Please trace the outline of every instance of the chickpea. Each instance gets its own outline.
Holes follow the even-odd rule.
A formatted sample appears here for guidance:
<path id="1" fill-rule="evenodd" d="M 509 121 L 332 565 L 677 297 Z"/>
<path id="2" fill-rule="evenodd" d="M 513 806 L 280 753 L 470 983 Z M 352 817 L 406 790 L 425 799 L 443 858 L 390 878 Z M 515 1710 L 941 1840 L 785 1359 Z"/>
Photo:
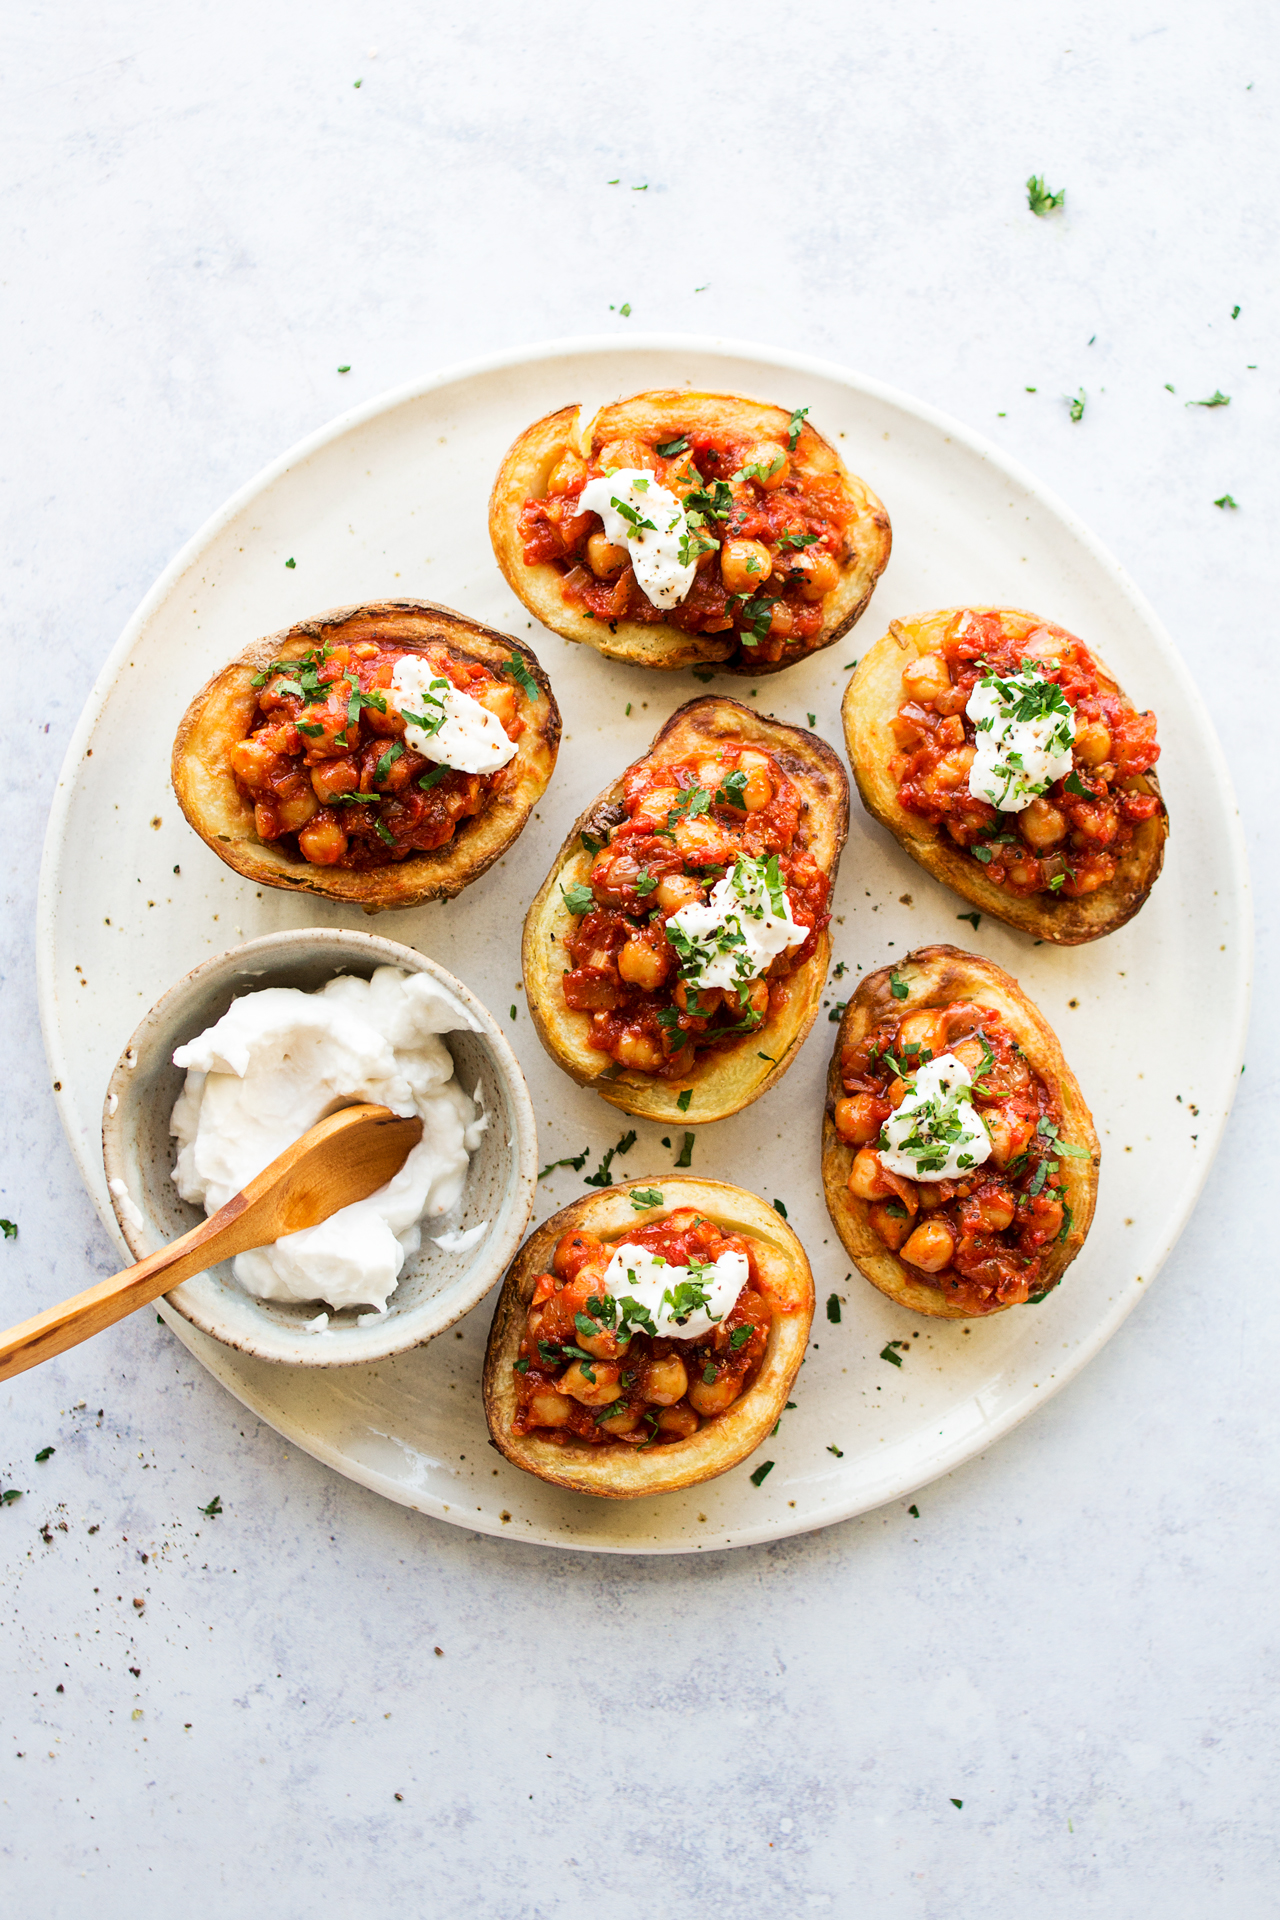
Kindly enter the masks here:
<path id="1" fill-rule="evenodd" d="M 661 1046 L 647 1035 L 638 1033 L 624 1033 L 616 1043 L 615 1056 L 622 1066 L 648 1072 L 656 1071 L 663 1063 L 664 1056 Z"/>
<path id="2" fill-rule="evenodd" d="M 922 1009 L 907 1014 L 900 1023 L 895 1051 L 899 1058 L 903 1058 L 905 1049 L 914 1045 L 922 1050 L 927 1048 L 934 1056 L 944 1050 L 939 1038 L 939 1017 L 936 1011 Z"/>
<path id="3" fill-rule="evenodd" d="M 655 991 L 669 971 L 673 950 L 665 940 L 661 940 L 661 951 L 656 941 L 644 934 L 634 935 L 626 942 L 617 958 L 617 969 L 622 980 L 649 992 Z"/>
<path id="4" fill-rule="evenodd" d="M 529 1419 L 535 1424 L 552 1428 L 564 1426 L 570 1418 L 570 1409 L 566 1400 L 561 1394 L 545 1390 L 533 1396 L 529 1404 Z"/>
<path id="5" fill-rule="evenodd" d="M 602 1431 L 615 1435 L 620 1435 L 633 1432 L 639 1425 L 643 1416 L 641 1410 L 632 1406 L 622 1406 L 617 1413 L 599 1419 L 598 1424 Z"/>
<path id="6" fill-rule="evenodd" d="M 631 1343 L 631 1335 L 621 1340 L 612 1329 L 599 1326 L 599 1322 L 592 1322 L 599 1328 L 596 1333 L 585 1336 L 575 1322 L 573 1337 L 574 1343 L 581 1346 L 586 1352 L 601 1360 L 610 1360 L 624 1356 Z"/>
<path id="7" fill-rule="evenodd" d="M 771 575 L 773 563 L 769 550 L 762 542 L 749 539 L 732 539 L 725 542 L 721 548 L 720 565 L 723 584 L 729 593 L 755 593 Z"/>
<path id="8" fill-rule="evenodd" d="M 774 796 L 773 784 L 767 772 L 760 768 L 752 768 L 747 776 L 747 782 L 741 793 L 741 805 L 749 813 L 763 810 L 770 803 Z"/>
<path id="9" fill-rule="evenodd" d="M 863 1147 L 854 1158 L 848 1180 L 849 1191 L 857 1198 L 867 1201 L 888 1198 L 894 1191 L 886 1180 L 876 1152 L 869 1147 Z"/>
<path id="10" fill-rule="evenodd" d="M 304 857 L 313 864 L 332 865 L 346 854 L 348 843 L 348 836 L 344 828 L 335 820 L 320 815 L 303 827 L 299 835 L 299 847 Z"/>
<path id="11" fill-rule="evenodd" d="M 650 789 L 638 803 L 632 818 L 638 827 L 666 829 L 668 812 L 678 804 L 680 790 L 674 786 L 666 787 L 660 786 Z"/>
<path id="12" fill-rule="evenodd" d="M 786 449 L 777 442 L 761 441 L 748 448 L 742 459 L 741 465 L 744 470 L 749 467 L 757 469 L 749 476 L 767 491 L 773 491 L 784 483 L 790 472 L 790 460 Z"/>
<path id="13" fill-rule="evenodd" d="M 495 682 L 486 685 L 472 696 L 482 706 L 492 713 L 505 728 L 514 722 L 517 712 L 517 698 L 515 689 L 510 684 Z"/>
<path id="14" fill-rule="evenodd" d="M 982 1044 L 975 1036 L 950 1044 L 947 1049 L 951 1053 L 964 1065 L 973 1079 L 977 1077 L 987 1057 Z"/>
<path id="15" fill-rule="evenodd" d="M 935 787 L 951 792 L 967 783 L 971 767 L 976 757 L 976 749 L 970 745 L 951 747 L 941 758 L 934 769 L 931 778 Z"/>
<path id="16" fill-rule="evenodd" d="M 586 478 L 586 464 L 577 453 L 567 448 L 551 472 L 547 482 L 547 495 L 561 495 L 576 489 Z"/>
<path id="17" fill-rule="evenodd" d="M 826 548 L 815 547 L 796 556 L 795 567 L 804 575 L 800 593 L 806 601 L 815 603 L 821 600 L 840 583 L 840 562 Z"/>
<path id="18" fill-rule="evenodd" d="M 906 1083 L 901 1077 L 895 1077 L 889 1087 L 886 1097 L 891 1107 L 895 1112 L 899 1109 L 906 1094 L 907 1088 Z"/>
<path id="19" fill-rule="evenodd" d="M 619 575 L 629 563 L 630 556 L 626 547 L 612 543 L 603 532 L 594 532 L 589 538 L 587 544 L 587 558 L 593 572 L 598 579 L 611 579 Z"/>
<path id="20" fill-rule="evenodd" d="M 640 1385 L 645 1400 L 664 1407 L 671 1406 L 684 1397 L 688 1387 L 687 1369 L 677 1354 L 651 1360 L 643 1373 Z"/>
<path id="21" fill-rule="evenodd" d="M 1036 796 L 1022 812 L 1020 824 L 1024 837 L 1037 852 L 1044 852 L 1058 845 L 1067 835 L 1067 822 L 1061 811 L 1042 796 Z"/>
<path id="22" fill-rule="evenodd" d="M 718 823 L 706 814 L 694 818 L 684 817 L 677 820 L 673 829 L 676 846 L 685 862 L 691 866 L 710 865 L 731 866 L 738 852 L 738 846 Z"/>
<path id="23" fill-rule="evenodd" d="M 1083 765 L 1095 769 L 1109 759 L 1112 748 L 1111 733 L 1101 721 L 1090 721 L 1078 727 L 1074 743 L 1074 753 Z"/>
<path id="24" fill-rule="evenodd" d="M 702 883 L 693 875 L 681 874 L 669 874 L 660 879 L 654 898 L 659 908 L 667 915 L 677 912 L 684 906 L 702 900 L 704 891 Z"/>
<path id="25" fill-rule="evenodd" d="M 992 1160 L 1001 1171 L 1008 1167 L 1027 1146 L 1034 1128 L 1034 1121 L 1007 1108 L 984 1110 L 982 1117 L 992 1144 Z"/>
<path id="26" fill-rule="evenodd" d="M 911 1218 L 900 1202 L 895 1200 L 887 1202 L 877 1202 L 869 1209 L 869 1221 L 877 1235 L 893 1251 L 898 1251 L 912 1231 Z"/>
<path id="27" fill-rule="evenodd" d="M 638 439 L 623 437 L 602 446 L 596 455 L 596 460 L 602 471 L 608 473 L 626 469 L 656 471 L 657 457 L 650 448 Z"/>
<path id="28" fill-rule="evenodd" d="M 359 785 L 359 775 L 354 759 L 348 756 L 339 759 L 324 761 L 312 767 L 310 771 L 311 785 L 318 800 L 323 803 L 334 797 L 355 791 Z"/>
<path id="29" fill-rule="evenodd" d="M 1013 1195 L 1007 1187 L 993 1185 L 982 1188 L 974 1199 L 980 1224 L 985 1231 L 996 1233 L 1004 1231 L 1012 1225 L 1016 1212 L 1016 1205 Z"/>
<path id="30" fill-rule="evenodd" d="M 233 772 L 250 789 L 270 791 L 269 775 L 277 756 L 273 750 L 256 736 L 241 740 L 232 747 L 229 758 Z"/>
<path id="31" fill-rule="evenodd" d="M 836 1104 L 833 1117 L 835 1126 L 842 1139 L 854 1145 L 867 1145 L 878 1136 L 881 1126 L 878 1104 L 872 1095 L 861 1093 L 841 1099 Z"/>
<path id="32" fill-rule="evenodd" d="M 592 1363 L 590 1370 L 595 1376 L 594 1381 L 588 1380 L 581 1361 L 574 1360 L 559 1379 L 558 1388 L 560 1393 L 569 1395 L 583 1405 L 600 1406 L 611 1404 L 622 1395 L 618 1366 L 600 1362 Z"/>
<path id="33" fill-rule="evenodd" d="M 904 1261 L 928 1273 L 939 1273 L 950 1264 L 955 1250 L 955 1238 L 949 1225 L 942 1219 L 930 1219 L 920 1223 L 901 1246 L 901 1256 Z"/>
<path id="34" fill-rule="evenodd" d="M 731 1374 L 726 1374 L 706 1383 L 700 1376 L 690 1385 L 688 1393 L 689 1403 L 701 1417 L 710 1417 L 725 1411 L 739 1395 L 741 1382 Z"/>
<path id="35" fill-rule="evenodd" d="M 1013 887 L 1033 891 L 1039 889 L 1041 878 L 1039 865 L 1036 860 L 1014 859 L 1006 870 L 1009 882 Z"/>
<path id="36" fill-rule="evenodd" d="M 657 1427 L 659 1431 L 683 1438 L 691 1437 L 698 1429 L 700 1422 L 697 1414 L 688 1404 L 664 1408 L 657 1417 Z"/>
<path id="37" fill-rule="evenodd" d="M 282 795 L 277 801 L 276 810 L 282 832 L 298 831 L 318 812 L 319 802 L 309 787 L 304 786 L 301 790 L 286 797 Z"/>
<path id="38" fill-rule="evenodd" d="M 903 670 L 902 682 L 905 693 L 912 699 L 926 705 L 951 688 L 952 682 L 949 664 L 941 652 L 931 652 L 920 656 Z"/>

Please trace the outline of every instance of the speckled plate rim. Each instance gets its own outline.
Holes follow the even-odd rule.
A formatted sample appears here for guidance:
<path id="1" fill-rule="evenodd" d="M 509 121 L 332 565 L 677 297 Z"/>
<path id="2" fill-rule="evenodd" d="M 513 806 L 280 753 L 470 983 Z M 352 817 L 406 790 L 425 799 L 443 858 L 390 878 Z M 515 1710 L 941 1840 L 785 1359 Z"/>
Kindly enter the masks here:
<path id="1" fill-rule="evenodd" d="M 729 337 L 652 333 L 559 338 L 459 362 L 349 409 L 271 462 L 227 500 L 176 554 L 141 602 L 105 661 L 67 748 L 46 831 L 38 894 L 36 955 L 41 1026 L 52 1080 L 69 1076 L 56 1020 L 53 959 L 59 883 L 59 857 L 77 768 L 133 644 L 175 585 L 234 516 L 299 463 L 356 429 L 457 381 L 575 356 L 666 352 L 741 359 L 832 382 L 914 418 L 1001 472 L 1078 542 L 1147 633 L 1199 724 L 1205 777 L 1217 793 L 1224 821 L 1221 890 L 1240 916 L 1232 1004 L 1221 1016 L 1234 1044 L 1222 1054 L 1222 1095 L 1218 1121 L 1194 1180 L 1188 1182 L 1140 1283 L 1127 1282 L 1051 1380 L 1029 1388 L 979 1431 L 965 1430 L 937 1447 L 926 1472 L 886 1478 L 820 1516 L 762 1522 L 696 1548 L 680 1542 L 637 1544 L 539 1534 L 530 1544 L 621 1554 L 676 1554 L 761 1544 L 836 1523 L 917 1491 L 989 1448 L 1074 1378 L 1103 1347 L 1149 1289 L 1187 1224 L 1218 1151 L 1237 1089 L 1250 1008 L 1253 942 L 1253 917 L 1245 842 L 1226 760 L 1194 681 L 1156 612 L 1108 549 L 1063 500 L 1016 460 L 964 423 L 901 390 L 821 358 Z M 501 1537 L 507 1531 L 482 1514 L 471 1517 L 441 1501 L 411 1498 L 405 1485 L 316 1438 L 268 1421 L 301 1449 L 371 1491 L 455 1525 Z M 267 1420 L 218 1348 L 166 1309 L 171 1329 L 242 1405 Z M 122 1246 L 117 1222 L 98 1190 L 99 1171 L 64 1117 L 68 1144 L 105 1227 Z"/>

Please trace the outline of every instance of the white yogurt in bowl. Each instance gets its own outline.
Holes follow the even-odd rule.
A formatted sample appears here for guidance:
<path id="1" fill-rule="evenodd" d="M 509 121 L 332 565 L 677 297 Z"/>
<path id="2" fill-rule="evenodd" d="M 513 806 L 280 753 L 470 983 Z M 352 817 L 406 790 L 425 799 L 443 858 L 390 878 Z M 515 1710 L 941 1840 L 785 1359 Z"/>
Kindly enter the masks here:
<path id="1" fill-rule="evenodd" d="M 364 932 L 309 928 L 264 937 L 202 963 L 159 1002 L 136 1032 L 112 1076 L 104 1109 L 104 1160 L 121 1235 L 136 1258 L 175 1238 L 223 1203 L 321 1116 L 366 1099 L 423 1119 L 423 1138 L 394 1180 L 372 1197 L 312 1228 L 218 1266 L 166 1295 L 167 1303 L 201 1331 L 263 1359 L 327 1367 L 384 1359 L 442 1333 L 483 1298 L 516 1253 L 532 1208 L 538 1162 L 533 1108 L 518 1064 L 497 1022 L 460 981 L 418 951 Z"/>
<path id="2" fill-rule="evenodd" d="M 457 1083 L 453 1059 L 440 1036 L 459 1026 L 459 1005 L 432 977 L 387 965 L 367 979 L 341 975 L 311 993 L 292 987 L 266 987 L 238 998 L 216 1024 L 174 1052 L 173 1061 L 187 1076 L 170 1121 L 179 1148 L 173 1179 L 182 1198 L 214 1213 L 315 1123 L 345 1106 L 366 1100 L 423 1120 L 423 1136 L 391 1183 L 317 1225 L 236 1257 L 232 1267 L 238 1283 L 258 1299 L 323 1302 L 336 1310 L 361 1305 L 384 1310 L 408 1255 L 421 1249 L 423 1220 L 442 1223 L 462 1199 L 470 1161 L 488 1124 L 483 1108 Z M 470 1230 L 477 1240 L 487 1222 Z"/>

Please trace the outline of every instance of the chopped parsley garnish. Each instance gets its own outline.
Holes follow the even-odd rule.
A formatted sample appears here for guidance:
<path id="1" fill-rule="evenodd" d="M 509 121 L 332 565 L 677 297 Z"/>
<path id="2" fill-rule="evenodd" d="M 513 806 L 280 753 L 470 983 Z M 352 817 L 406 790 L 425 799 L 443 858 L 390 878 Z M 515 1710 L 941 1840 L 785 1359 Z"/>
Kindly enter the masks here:
<path id="1" fill-rule="evenodd" d="M 841 1000 L 835 1002 L 829 1012 L 828 1017 L 830 1023 L 838 1023 L 849 1002 Z"/>
<path id="2" fill-rule="evenodd" d="M 908 981 L 894 969 L 891 974 L 890 983 L 890 990 L 893 997 L 897 1000 L 905 1000 L 908 996 L 909 990 Z"/>
<path id="3" fill-rule="evenodd" d="M 809 727 L 811 728 L 816 725 L 816 715 L 810 711 L 807 716 Z"/>
<path id="4" fill-rule="evenodd" d="M 514 1370 L 520 1373 L 527 1373 L 532 1362 L 526 1357 L 522 1357 L 514 1362 Z"/>
<path id="5" fill-rule="evenodd" d="M 975 911 L 967 914 L 960 914 L 956 916 L 959 921 L 964 921 L 970 923 L 975 931 L 978 929 L 982 916 L 979 912 Z"/>
<path id="6" fill-rule="evenodd" d="M 766 464 L 762 462 L 748 463 L 732 476 L 733 480 L 754 479 L 763 482 L 769 479 L 784 465 L 785 456 L 780 452 Z"/>
<path id="7" fill-rule="evenodd" d="M 838 1458 L 844 1458 L 843 1452 L 837 1445 L 831 1444 L 827 1446 L 827 1451 Z"/>
<path id="8" fill-rule="evenodd" d="M 683 1143 L 681 1153 L 675 1164 L 677 1168 L 687 1168 L 691 1167 L 692 1152 L 695 1139 L 695 1134 L 691 1131 L 685 1131 L 683 1138 Z"/>
<path id="9" fill-rule="evenodd" d="M 794 452 L 796 448 L 803 424 L 809 412 L 809 408 L 797 408 L 791 415 L 788 428 L 788 450 Z"/>
<path id="10" fill-rule="evenodd" d="M 9 1505 L 22 1497 L 22 1491 L 16 1488 L 9 1488 L 0 1492 L 0 1505 Z"/>
<path id="11" fill-rule="evenodd" d="M 796 550 L 802 550 L 816 543 L 821 536 L 814 534 L 797 535 L 789 533 L 782 536 L 778 543 L 780 548 L 790 548 Z"/>
<path id="12" fill-rule="evenodd" d="M 643 897 L 655 891 L 659 883 L 658 879 L 652 875 L 646 870 L 642 868 L 635 883 L 635 892 Z"/>
<path id="13" fill-rule="evenodd" d="M 785 1204 L 779 1199 L 775 1198 L 772 1203 L 773 1207 L 785 1222 L 788 1218 L 788 1213 Z"/>
<path id="14" fill-rule="evenodd" d="M 1230 493 L 1227 493 L 1215 500 L 1213 504 L 1220 509 L 1238 509 L 1238 504 Z"/>
<path id="15" fill-rule="evenodd" d="M 1082 782 L 1077 771 L 1073 768 L 1066 777 L 1063 784 L 1065 792 L 1087 799 L 1091 797 L 1090 791 Z"/>
<path id="16" fill-rule="evenodd" d="M 323 726 L 318 724 L 311 724 L 300 721 L 296 723 L 298 731 L 308 737 L 314 738 L 323 736 L 325 730 Z"/>
<path id="17" fill-rule="evenodd" d="M 391 846 L 395 844 L 394 836 L 381 819 L 377 819 L 373 822 L 375 830 L 384 843 Z"/>
<path id="18" fill-rule="evenodd" d="M 1065 200 L 1065 189 L 1061 189 L 1055 193 L 1048 189 L 1043 176 L 1031 176 L 1026 183 L 1029 210 L 1038 217 L 1045 217 L 1049 212 L 1063 208 Z"/>
<path id="19" fill-rule="evenodd" d="M 580 843 L 584 851 L 593 856 L 602 850 L 606 842 L 598 839 L 584 830 L 580 835 Z"/>
<path id="20" fill-rule="evenodd" d="M 662 1191 L 652 1188 L 634 1188 L 630 1194 L 630 1199 L 633 1210 L 642 1211 L 664 1204 Z"/>
<path id="21" fill-rule="evenodd" d="M 664 458 L 673 458 L 689 450 L 690 443 L 686 435 L 682 434 L 676 438 L 666 443 L 656 444 L 655 451 Z"/>
<path id="22" fill-rule="evenodd" d="M 1194 406 L 1206 408 L 1216 408 L 1230 405 L 1230 397 L 1215 389 L 1213 395 L 1204 400 L 1194 400 L 1184 404 L 1188 407 Z"/>
<path id="23" fill-rule="evenodd" d="M 374 771 L 374 782 L 381 782 L 385 780 L 393 763 L 403 755 L 403 745 L 397 740 L 380 756 Z"/>
<path id="24" fill-rule="evenodd" d="M 626 1414 L 629 1410 L 623 1401 L 620 1395 L 619 1400 L 602 1407 L 594 1416 L 595 1424 L 601 1424 Z"/>
<path id="25" fill-rule="evenodd" d="M 200 1513 L 209 1518 L 216 1517 L 224 1512 L 220 1497 L 216 1494 L 208 1504 L 199 1508 Z"/>
<path id="26" fill-rule="evenodd" d="M 715 804 L 741 807 L 743 793 L 746 786 L 748 775 L 739 769 L 727 774 L 723 782 L 717 789 L 714 796 Z"/>
<path id="27" fill-rule="evenodd" d="M 828 1321 L 833 1324 L 841 1324 L 841 1304 L 839 1296 L 833 1292 L 828 1298 L 826 1305 L 826 1313 Z"/>
<path id="28" fill-rule="evenodd" d="M 6 1240 L 11 1240 L 17 1237 L 18 1229 L 16 1223 L 8 1219 L 0 1219 L 0 1231 Z"/>
<path id="29" fill-rule="evenodd" d="M 1084 415 L 1086 403 L 1086 395 L 1082 387 L 1075 396 L 1065 394 L 1063 398 L 1068 407 L 1070 419 L 1074 422 L 1080 422 Z"/>
<path id="30" fill-rule="evenodd" d="M 908 1343 L 901 1341 L 890 1341 L 880 1353 L 879 1357 L 883 1360 L 900 1368 L 903 1364 L 901 1356 L 895 1349 L 900 1348 L 905 1351 Z"/>
<path id="31" fill-rule="evenodd" d="M 38 1451 L 34 1457 L 37 1463 L 42 1463 L 48 1460 L 56 1451 L 55 1447 L 51 1445 L 47 1445 Z"/>
<path id="32" fill-rule="evenodd" d="M 595 905 L 594 895 L 590 887 L 581 883 L 573 883 L 567 888 L 561 888 L 562 896 L 569 912 L 576 917 L 580 917 L 588 913 Z"/>
<path id="33" fill-rule="evenodd" d="M 753 1324 L 746 1324 L 735 1329 L 730 1336 L 730 1346 L 732 1351 L 739 1351 L 750 1339 L 754 1329 Z"/>
<path id="34" fill-rule="evenodd" d="M 677 1101 L 677 1107 L 682 1112 L 687 1112 L 692 1100 L 693 1089 L 689 1088 L 683 1090 L 679 1095 Z"/>
<path id="35" fill-rule="evenodd" d="M 585 1179 L 585 1184 L 599 1188 L 604 1188 L 610 1184 L 610 1167 L 615 1156 L 627 1154 L 635 1143 L 637 1136 L 634 1130 L 630 1130 L 612 1147 L 604 1151 L 599 1169 Z"/>
<path id="36" fill-rule="evenodd" d="M 536 702 L 539 696 L 539 686 L 527 667 L 523 655 L 517 650 L 504 662 L 502 670 L 517 681 L 528 700 Z"/>
<path id="37" fill-rule="evenodd" d="M 749 1477 L 753 1485 L 759 1488 L 776 1463 L 771 1460 L 763 1463 L 760 1467 L 753 1471 Z"/>
<path id="38" fill-rule="evenodd" d="M 439 783 L 452 770 L 447 764 L 441 763 L 419 779 L 417 783 L 420 789 L 427 790 Z"/>
<path id="39" fill-rule="evenodd" d="M 716 1368 L 713 1362 L 709 1362 L 703 1367 L 702 1378 L 703 1385 L 710 1385 L 714 1383 L 716 1379 Z"/>
<path id="40" fill-rule="evenodd" d="M 611 506 L 628 525 L 627 536 L 629 540 L 637 538 L 643 530 L 657 531 L 656 523 L 646 518 L 629 504 L 614 496 L 611 500 Z"/>
<path id="41" fill-rule="evenodd" d="M 282 660 L 274 662 L 260 673 L 252 677 L 250 684 L 256 689 L 262 688 L 275 675 L 297 676 L 291 682 L 282 684 L 276 691 L 287 692 L 303 699 L 304 704 L 318 704 L 328 699 L 331 683 L 318 680 L 319 672 L 335 649 L 324 644 L 320 649 L 313 649 L 298 660 Z"/>

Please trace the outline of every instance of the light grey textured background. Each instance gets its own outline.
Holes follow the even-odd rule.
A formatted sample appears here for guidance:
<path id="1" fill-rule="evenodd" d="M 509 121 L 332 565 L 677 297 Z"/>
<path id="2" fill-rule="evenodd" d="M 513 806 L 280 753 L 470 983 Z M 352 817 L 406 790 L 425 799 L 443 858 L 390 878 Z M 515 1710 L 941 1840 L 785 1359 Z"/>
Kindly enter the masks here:
<path id="1" fill-rule="evenodd" d="M 749 337 L 837 358 L 952 410 L 1015 452 L 1098 528 L 1156 603 L 1197 676 L 1229 754 L 1251 839 L 1266 955 L 1276 874 L 1260 705 L 1273 694 L 1277 29 L 1271 8 L 1118 0 L 1048 16 L 1015 4 L 677 8 L 366 5 L 70 3 L 6 11 L 3 215 L 6 798 L 1 1208 L 21 1229 L 0 1251 L 5 1319 L 15 1320 L 115 1264 L 64 1148 L 39 1044 L 31 950 L 39 837 L 66 738 L 109 644 L 165 560 L 233 488 L 283 447 L 357 398 L 487 348 L 630 324 Z M 840 1915 L 1268 1917 L 1276 1911 L 1276 1269 L 1269 1170 L 1277 1060 L 1264 963 L 1247 1074 L 1224 1150 L 1192 1226 L 1149 1300 L 1087 1374 L 994 1452 L 903 1506 L 773 1548 L 695 1561 L 598 1561 L 471 1536 L 381 1503 L 256 1428 L 148 1314 L 0 1391 L 2 1481 L 24 1495 L 1 1510 L 0 1882 L 13 1915 L 527 1916 Z M 1065 214 L 1033 220 L 1021 185 L 1032 170 L 1067 188 Z M 1059 396 L 1085 389 L 1077 425 Z M 1231 407 L 1187 408 L 1220 388 Z"/>

